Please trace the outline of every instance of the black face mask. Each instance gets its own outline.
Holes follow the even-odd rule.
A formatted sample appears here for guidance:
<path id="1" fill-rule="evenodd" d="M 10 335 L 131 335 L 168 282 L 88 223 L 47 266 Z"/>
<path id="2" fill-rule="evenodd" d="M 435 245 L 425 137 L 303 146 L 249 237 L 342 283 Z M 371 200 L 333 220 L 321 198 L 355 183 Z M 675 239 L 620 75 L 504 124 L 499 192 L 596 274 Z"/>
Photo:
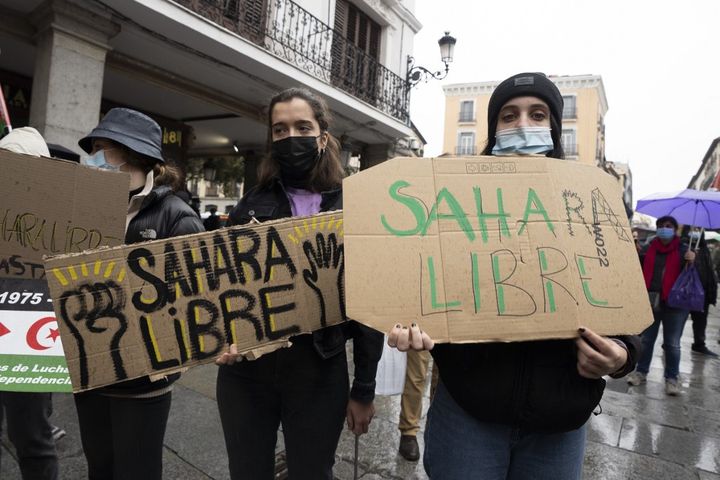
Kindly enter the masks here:
<path id="1" fill-rule="evenodd" d="M 308 183 L 310 173 L 317 163 L 322 153 L 318 150 L 317 137 L 307 136 L 294 136 L 273 142 L 271 146 L 271 153 L 273 158 L 277 163 L 280 170 L 280 175 L 283 182 L 286 186 L 298 188 L 305 188 Z"/>

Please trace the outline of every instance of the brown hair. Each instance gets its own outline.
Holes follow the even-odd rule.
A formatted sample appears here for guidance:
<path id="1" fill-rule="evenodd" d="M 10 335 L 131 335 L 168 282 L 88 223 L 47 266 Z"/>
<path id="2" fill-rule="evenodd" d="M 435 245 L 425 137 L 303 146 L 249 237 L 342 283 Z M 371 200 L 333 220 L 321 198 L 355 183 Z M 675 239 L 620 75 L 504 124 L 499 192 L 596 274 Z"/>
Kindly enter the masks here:
<path id="1" fill-rule="evenodd" d="M 309 188 L 317 192 L 338 188 L 341 185 L 344 173 L 340 159 L 340 142 L 328 132 L 331 116 L 325 101 L 308 90 L 299 88 L 290 88 L 276 94 L 271 100 L 268 109 L 267 117 L 268 127 L 267 153 L 258 166 L 258 184 L 262 187 L 268 186 L 279 174 L 279 168 L 270 153 L 272 141 L 272 114 L 274 106 L 278 103 L 288 102 L 296 98 L 303 100 L 310 106 L 322 133 L 328 134 L 328 142 L 320 158 L 310 175 Z"/>
<path id="2" fill-rule="evenodd" d="M 166 163 L 161 162 L 156 159 L 141 155 L 119 143 L 115 142 L 118 146 L 118 148 L 122 150 L 125 161 L 132 166 L 141 170 L 146 174 L 153 169 L 154 177 L 154 186 L 160 186 L 167 185 L 175 192 L 183 189 L 182 174 L 178 168 Z"/>

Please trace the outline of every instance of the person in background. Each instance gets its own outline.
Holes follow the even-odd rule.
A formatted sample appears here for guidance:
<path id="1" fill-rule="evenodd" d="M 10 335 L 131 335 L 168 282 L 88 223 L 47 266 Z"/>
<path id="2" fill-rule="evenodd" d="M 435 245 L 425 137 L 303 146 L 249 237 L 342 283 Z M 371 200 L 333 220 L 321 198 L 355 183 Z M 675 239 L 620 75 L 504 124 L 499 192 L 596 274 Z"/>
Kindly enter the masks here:
<path id="1" fill-rule="evenodd" d="M 601 400 L 605 385 L 604 375 L 620 378 L 633 370 L 640 340 L 635 336 L 603 337 L 584 327 L 580 327 L 576 339 L 513 342 L 507 343 L 435 344 L 420 328 L 420 324 L 396 325 L 388 334 L 388 344 L 402 350 L 430 350 L 441 377 L 426 419 L 424 465 L 432 480 L 481 479 L 547 479 L 568 480 L 581 478 L 585 444 L 586 421 Z M 561 141 L 563 101 L 561 93 L 550 79 L 539 73 L 521 73 L 506 79 L 497 86 L 490 99 L 488 109 L 488 138 L 483 155 L 525 155 L 530 163 L 536 154 L 560 159 L 564 157 Z"/>
<path id="2" fill-rule="evenodd" d="M 291 346 L 268 353 L 253 361 L 243 360 L 235 345 L 218 357 L 217 400 L 226 443 L 231 479 L 273 480 L 278 426 L 282 425 L 289 479 L 333 480 L 332 468 L 344 420 L 355 435 L 366 433 L 374 412 L 375 375 L 382 350 L 383 334 L 351 320 L 340 324 L 290 338 Z M 306 89 L 291 88 L 276 94 L 269 103 L 268 154 L 259 164 L 258 185 L 246 193 L 230 214 L 230 224 L 239 225 L 342 209 L 342 179 L 344 174 L 339 157 L 339 143 L 329 132 L 331 121 L 328 107 L 321 98 Z M 350 389 L 345 344 L 349 338 L 353 338 L 354 381 Z"/>
<path id="3" fill-rule="evenodd" d="M 642 266 L 643 256 L 643 249 L 641 243 L 640 245 L 639 235 L 637 231 L 633 231 L 633 235 L 634 245 L 638 254 L 639 259 Z"/>
<path id="4" fill-rule="evenodd" d="M 408 461 L 417 461 L 420 457 L 420 451 L 416 437 L 420 427 L 420 421 L 422 413 L 422 399 L 425 388 L 430 358 L 429 352 L 412 350 L 407 353 L 407 364 L 404 388 L 401 398 L 401 407 L 398 426 L 401 433 L 399 448 L 400 455 Z"/>
<path id="5" fill-rule="evenodd" d="M 677 234 L 678 226 L 677 220 L 669 215 L 657 219 L 656 223 L 657 229 L 655 238 L 649 243 L 643 262 L 643 272 L 653 312 L 654 322 L 641 335 L 643 350 L 635 371 L 627 376 L 627 383 L 635 387 L 645 383 L 652 359 L 654 346 L 661 324 L 663 328 L 663 338 L 665 391 L 667 395 L 674 396 L 680 395 L 679 368 L 681 351 L 680 342 L 685 322 L 689 312 L 669 306 L 667 300 L 671 289 L 681 272 L 684 262 L 694 262 L 695 254 L 682 244 Z"/>
<path id="6" fill-rule="evenodd" d="M 205 230 L 210 231 L 218 229 L 221 226 L 220 217 L 217 213 L 217 207 L 212 206 L 209 210 L 210 214 L 204 221 Z"/>
<path id="7" fill-rule="evenodd" d="M 57 480 L 59 476 L 59 467 L 53 429 L 49 419 L 52 413 L 52 394 L 2 391 L 0 395 L 0 432 L 4 415 L 7 419 L 7 430 L 9 439 L 15 448 L 21 473 L 23 480 Z M 0 140 L 0 149 L 38 157 L 49 157 L 50 153 L 44 139 L 37 130 L 31 127 L 21 127 L 13 130 Z"/>
<path id="8" fill-rule="evenodd" d="M 698 272 L 705 295 L 704 302 L 704 307 L 702 311 L 691 311 L 690 314 L 692 321 L 694 342 L 691 347 L 692 352 L 714 358 L 718 358 L 718 354 L 710 350 L 706 344 L 706 335 L 707 321 L 710 305 L 715 305 L 717 300 L 717 285 L 718 279 L 716 275 L 714 266 L 708 246 L 706 241 L 704 232 L 694 229 L 690 229 L 688 237 L 696 256 L 694 264 Z"/>
<path id="9" fill-rule="evenodd" d="M 131 244 L 148 240 L 162 239 L 204 231 L 201 220 L 188 205 L 173 193 L 183 187 L 178 170 L 166 164 L 161 152 L 162 136 L 160 126 L 149 117 L 132 109 L 115 108 L 109 111 L 95 128 L 79 142 L 80 147 L 90 155 L 81 159 L 81 163 L 90 167 L 130 174 L 125 243 Z M 151 381 L 148 376 L 76 394 L 75 399 L 83 448 L 87 462 L 89 479 L 129 479 L 160 480 L 162 476 L 163 439 L 171 403 L 172 385 L 181 375 L 173 374 Z"/>

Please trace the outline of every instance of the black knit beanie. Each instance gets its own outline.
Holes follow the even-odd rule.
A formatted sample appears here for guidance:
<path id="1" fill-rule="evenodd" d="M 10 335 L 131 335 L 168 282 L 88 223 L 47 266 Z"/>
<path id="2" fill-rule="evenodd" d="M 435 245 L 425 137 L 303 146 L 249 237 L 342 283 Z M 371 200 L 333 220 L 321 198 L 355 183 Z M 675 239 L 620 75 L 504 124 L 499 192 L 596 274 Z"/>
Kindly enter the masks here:
<path id="1" fill-rule="evenodd" d="M 563 98 L 557 86 L 542 73 L 521 73 L 512 76 L 501 82 L 494 91 L 490 99 L 488 109 L 488 129 L 489 135 L 495 136 L 499 112 L 507 101 L 520 96 L 532 96 L 540 98 L 548 104 L 551 115 L 558 125 L 562 125 Z"/>

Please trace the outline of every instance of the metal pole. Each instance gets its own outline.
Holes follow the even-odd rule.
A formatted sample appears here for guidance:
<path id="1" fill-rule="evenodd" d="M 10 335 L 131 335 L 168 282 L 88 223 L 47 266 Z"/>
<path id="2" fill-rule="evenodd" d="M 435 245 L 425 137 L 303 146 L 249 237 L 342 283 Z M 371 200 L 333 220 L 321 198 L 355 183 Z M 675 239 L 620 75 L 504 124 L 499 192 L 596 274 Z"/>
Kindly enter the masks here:
<path id="1" fill-rule="evenodd" d="M 693 217 L 693 222 L 691 226 L 691 228 L 696 226 L 695 225 L 697 212 L 699 200 L 696 199 L 695 202 L 695 207 Z M 689 246 L 690 250 L 693 250 L 692 246 L 693 242 L 691 237 L 690 239 L 690 244 Z M 699 240 L 698 238 L 698 242 L 699 244 Z M 697 244 L 696 247 L 697 249 Z"/>
<path id="2" fill-rule="evenodd" d="M 354 456 L 354 477 L 353 475 L 354 480 L 358 480 L 358 464 L 359 442 L 359 435 L 355 434 Z"/>
<path id="3" fill-rule="evenodd" d="M 5 128 L 7 129 L 7 133 L 11 132 L 13 128 L 12 127 L 11 121 L 4 98 L 4 94 L 0 86 L 0 125 L 5 124 Z M 0 128 L 0 138 L 4 132 Z"/>

